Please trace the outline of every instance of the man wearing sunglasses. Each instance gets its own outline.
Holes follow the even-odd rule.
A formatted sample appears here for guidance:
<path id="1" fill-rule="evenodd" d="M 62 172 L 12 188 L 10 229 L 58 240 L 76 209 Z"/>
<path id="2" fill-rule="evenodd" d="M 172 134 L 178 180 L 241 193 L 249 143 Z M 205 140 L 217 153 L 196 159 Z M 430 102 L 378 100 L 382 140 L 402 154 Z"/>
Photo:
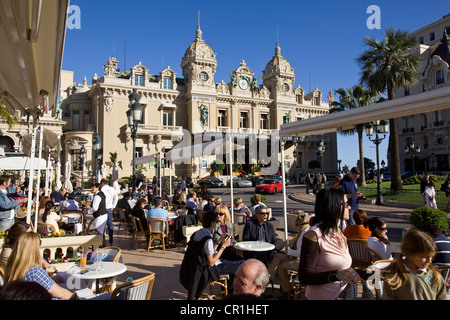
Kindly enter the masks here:
<path id="1" fill-rule="evenodd" d="M 268 212 L 267 208 L 261 206 L 256 208 L 255 213 L 255 217 L 247 221 L 243 231 L 242 241 L 261 241 L 270 243 L 276 246 L 276 237 L 275 230 L 272 224 L 268 220 Z M 271 250 L 262 252 L 257 252 L 244 251 L 244 259 L 253 258 L 259 259 L 263 262 L 268 263 L 275 249 Z"/>

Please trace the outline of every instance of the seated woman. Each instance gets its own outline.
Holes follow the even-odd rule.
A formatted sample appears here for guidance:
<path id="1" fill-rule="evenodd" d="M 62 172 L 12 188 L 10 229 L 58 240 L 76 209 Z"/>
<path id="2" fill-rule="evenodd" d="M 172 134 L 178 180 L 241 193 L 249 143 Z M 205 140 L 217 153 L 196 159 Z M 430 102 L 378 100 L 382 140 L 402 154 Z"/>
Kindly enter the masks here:
<path id="1" fill-rule="evenodd" d="M 44 287 L 53 297 L 55 299 L 76 299 L 77 297 L 76 293 L 70 291 L 60 286 L 51 278 L 43 267 L 39 249 L 40 243 L 40 235 L 33 232 L 26 232 L 20 236 L 14 246 L 7 263 L 4 278 L 5 283 L 17 280 L 33 281 L 38 283 Z"/>
<path id="2" fill-rule="evenodd" d="M 144 231 L 148 231 L 147 216 L 146 212 L 145 212 L 144 208 L 147 204 L 146 198 L 142 197 L 137 200 L 136 204 L 133 208 L 131 212 L 131 214 L 139 219 L 141 223 L 141 225 Z M 140 228 L 139 225 L 136 227 Z"/>
<path id="3" fill-rule="evenodd" d="M 231 221 L 231 215 L 226 205 L 221 205 L 215 208 L 215 212 L 218 214 L 216 226 L 214 230 L 212 231 L 213 241 L 215 245 L 219 244 L 221 238 L 225 235 L 230 235 L 230 246 L 227 247 L 222 254 L 222 258 L 230 260 L 241 260 L 241 257 L 235 253 L 233 246 L 236 242 L 234 238 L 234 232 L 233 225 Z"/>
<path id="4" fill-rule="evenodd" d="M 353 218 L 355 222 L 355 225 L 351 225 L 347 226 L 344 230 L 344 236 L 346 236 L 346 238 L 361 239 L 369 239 L 367 238 L 371 235 L 371 231 L 367 228 L 369 219 L 365 210 L 360 209 L 353 211 Z"/>
<path id="5" fill-rule="evenodd" d="M 48 201 L 45 205 L 45 210 L 42 216 L 42 222 L 47 223 L 52 225 L 54 229 L 54 231 L 59 233 L 59 227 L 58 223 L 61 219 L 61 218 L 54 210 L 54 204 L 52 201 Z"/>
<path id="6" fill-rule="evenodd" d="M 393 259 L 391 252 L 391 246 L 387 236 L 387 226 L 386 222 L 383 218 L 379 217 L 374 217 L 368 220 L 368 226 L 371 232 L 371 236 L 367 239 L 367 246 L 371 249 L 375 251 L 383 260 L 388 260 Z"/>
<path id="7" fill-rule="evenodd" d="M 38 221 L 41 221 L 43 213 L 44 213 L 45 209 L 45 204 L 49 201 L 51 201 L 51 198 L 48 196 L 44 196 L 39 200 L 38 211 Z"/>

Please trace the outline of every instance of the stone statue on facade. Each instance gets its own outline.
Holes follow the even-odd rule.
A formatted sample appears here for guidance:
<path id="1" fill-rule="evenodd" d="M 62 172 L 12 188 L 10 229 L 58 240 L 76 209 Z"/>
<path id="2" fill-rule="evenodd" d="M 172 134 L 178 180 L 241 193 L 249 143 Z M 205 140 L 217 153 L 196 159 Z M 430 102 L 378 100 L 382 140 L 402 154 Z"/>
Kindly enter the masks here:
<path id="1" fill-rule="evenodd" d="M 206 105 L 202 104 L 199 107 L 199 108 L 201 112 L 201 123 L 202 127 L 203 127 L 207 125 L 208 113 L 208 107 Z"/>

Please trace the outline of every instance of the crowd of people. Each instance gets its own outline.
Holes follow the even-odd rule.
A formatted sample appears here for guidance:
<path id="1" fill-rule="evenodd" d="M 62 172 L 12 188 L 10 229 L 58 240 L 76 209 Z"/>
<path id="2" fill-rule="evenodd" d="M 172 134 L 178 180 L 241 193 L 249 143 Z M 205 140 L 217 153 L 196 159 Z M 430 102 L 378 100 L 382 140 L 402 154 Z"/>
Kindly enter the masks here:
<path id="1" fill-rule="evenodd" d="M 428 225 L 421 231 L 416 230 L 408 231 L 402 239 L 401 252 L 393 253 L 387 234 L 388 224 L 382 217 L 369 217 L 366 211 L 359 208 L 359 202 L 366 200 L 358 188 L 359 169 L 355 167 L 334 182 L 330 187 L 314 191 L 313 182 L 310 186 L 316 198 L 313 217 L 299 214 L 296 221 L 297 232 L 286 251 L 277 236 L 273 224 L 269 222 L 267 205 L 262 202 L 261 195 L 255 194 L 253 206 L 247 206 L 240 197 L 234 198 L 233 212 L 244 214 L 246 218 L 240 241 L 260 241 L 272 244 L 274 249 L 266 251 L 250 251 L 238 252 L 235 248 L 237 234 L 231 218 L 230 208 L 223 203 L 220 197 L 210 195 L 205 199 L 200 199 L 193 188 L 176 188 L 173 197 L 168 197 L 144 179 L 140 182 L 136 199 L 132 199 L 130 189 L 125 186 L 120 195 L 111 187 L 106 179 L 92 185 L 92 201 L 84 213 L 94 218 L 93 227 L 104 234 L 104 246 L 108 235 L 109 244 L 113 243 L 113 222 L 115 209 L 120 208 L 141 221 L 140 226 L 146 231 L 148 218 L 168 218 L 168 210 L 176 211 L 179 216 L 191 216 L 202 222 L 202 228 L 191 236 L 180 270 L 180 282 L 188 290 L 188 299 L 198 299 L 211 278 L 225 273 L 231 277 L 230 295 L 226 299 L 265 299 L 264 293 L 268 284 L 278 278 L 280 285 L 279 299 L 288 299 L 290 288 L 289 272 L 293 270 L 298 273 L 298 280 L 306 289 L 304 295 L 307 300 L 333 300 L 343 298 L 347 287 L 365 280 L 369 276 L 364 270 L 353 267 L 346 239 L 364 239 L 377 259 L 393 261 L 384 271 L 384 299 L 446 299 L 447 294 L 444 280 L 433 264 L 438 263 L 450 264 L 450 240 L 434 225 Z M 3 270 L 5 286 L 0 288 L 0 297 L 10 297 L 16 286 L 25 288 L 24 282 L 37 282 L 45 291 L 36 290 L 35 298 L 68 299 L 77 299 L 77 295 L 62 285 L 60 276 L 39 254 L 39 236 L 31 232 L 31 226 L 21 221 L 15 223 L 14 209 L 27 202 L 27 197 L 14 199 L 10 176 L 0 176 L 0 225 L 7 233 L 0 257 L 0 266 Z M 39 221 L 58 227 L 59 214 L 54 210 L 57 203 L 61 211 L 82 209 L 75 194 L 55 189 L 50 195 L 41 197 L 38 206 Z M 415 278 L 424 279 L 418 288 L 411 284 Z M 430 193 L 426 188 L 432 187 L 429 182 L 424 190 L 424 203 Z"/>

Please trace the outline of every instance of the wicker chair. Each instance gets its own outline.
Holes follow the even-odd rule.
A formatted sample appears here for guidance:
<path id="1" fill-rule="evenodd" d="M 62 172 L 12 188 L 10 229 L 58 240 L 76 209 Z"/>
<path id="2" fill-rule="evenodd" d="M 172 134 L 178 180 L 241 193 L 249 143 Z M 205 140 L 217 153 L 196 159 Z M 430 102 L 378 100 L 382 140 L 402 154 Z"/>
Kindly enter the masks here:
<path id="1" fill-rule="evenodd" d="M 126 210 L 122 208 L 119 208 L 117 209 L 119 218 L 118 216 L 119 224 L 117 234 L 119 234 L 120 230 L 122 225 L 125 225 L 125 229 L 128 226 L 129 222 L 129 215 L 126 211 Z M 125 230 L 126 232 L 126 229 Z"/>
<path id="2" fill-rule="evenodd" d="M 111 295 L 111 300 L 150 300 L 151 295 L 155 279 L 155 274 L 153 273 L 149 275 L 139 279 L 133 280 L 118 286 L 115 288 Z"/>
<path id="3" fill-rule="evenodd" d="M 137 246 L 138 237 L 141 236 L 145 236 L 146 238 L 147 234 L 146 232 L 143 228 L 140 219 L 132 215 L 130 215 L 131 224 L 132 230 L 131 244 L 135 250 Z M 134 243 L 134 247 L 133 245 Z"/>
<path id="4" fill-rule="evenodd" d="M 149 218 L 147 219 L 149 239 L 147 253 L 149 253 L 150 248 L 153 242 L 153 241 L 158 239 L 161 240 L 164 253 L 165 253 L 165 241 L 168 237 L 169 227 L 168 221 L 167 219 L 159 218 Z"/>
<path id="5" fill-rule="evenodd" d="M 367 241 L 366 239 L 362 239 L 348 238 L 347 240 L 349 251 L 352 258 L 352 268 L 360 268 L 364 269 L 373 264 L 374 260 L 371 253 L 366 245 Z"/>

